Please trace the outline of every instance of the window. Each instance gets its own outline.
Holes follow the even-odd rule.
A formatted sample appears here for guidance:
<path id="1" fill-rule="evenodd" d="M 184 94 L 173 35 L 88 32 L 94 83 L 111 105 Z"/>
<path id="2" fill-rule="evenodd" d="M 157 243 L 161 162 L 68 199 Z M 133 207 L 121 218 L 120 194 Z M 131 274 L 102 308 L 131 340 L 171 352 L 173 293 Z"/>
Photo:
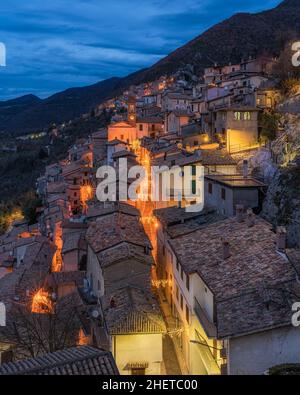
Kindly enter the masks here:
<path id="1" fill-rule="evenodd" d="M 165 256 L 166 250 L 165 251 L 165 246 L 163 246 L 162 252 L 163 256 Z"/>
<path id="2" fill-rule="evenodd" d="M 221 196 L 222 200 L 226 200 L 226 191 L 223 187 L 221 190 Z"/>
<path id="3" fill-rule="evenodd" d="M 142 131 L 143 131 L 143 125 L 141 123 L 139 126 L 139 130 Z"/>
<path id="4" fill-rule="evenodd" d="M 189 324 L 190 317 L 190 314 L 188 306 L 186 304 L 186 320 Z"/>
<path id="5" fill-rule="evenodd" d="M 244 112 L 244 119 L 245 121 L 250 120 L 251 120 L 251 116 L 250 112 Z"/>
<path id="6" fill-rule="evenodd" d="M 153 123 L 151 127 L 152 131 L 153 133 L 155 130 L 155 125 Z"/>
<path id="7" fill-rule="evenodd" d="M 179 264 L 177 260 L 176 262 L 176 268 L 179 273 Z"/>
<path id="8" fill-rule="evenodd" d="M 194 140 L 194 146 L 197 146 L 198 144 L 198 140 Z M 193 165 L 193 167 L 194 167 L 194 166 Z"/>
<path id="9" fill-rule="evenodd" d="M 192 175 L 195 176 L 196 176 L 196 165 L 192 165 Z"/>
<path id="10" fill-rule="evenodd" d="M 235 112 L 234 115 L 234 120 L 238 121 L 241 120 L 241 113 L 239 112 Z"/>
<path id="11" fill-rule="evenodd" d="M 213 188 L 212 183 L 209 183 L 208 186 L 208 190 L 209 194 L 212 194 Z"/>
<path id="12" fill-rule="evenodd" d="M 177 161 L 173 160 L 171 162 L 171 166 L 175 166 L 176 162 Z"/>
<path id="13" fill-rule="evenodd" d="M 77 205 L 78 203 L 77 199 L 76 201 L 75 199 L 74 204 Z"/>
<path id="14" fill-rule="evenodd" d="M 77 192 L 74 192 L 74 197 L 77 197 Z"/>
<path id="15" fill-rule="evenodd" d="M 189 276 L 190 275 L 186 274 L 186 287 L 189 292 L 190 289 L 190 281 Z"/>
<path id="16" fill-rule="evenodd" d="M 182 311 L 183 309 L 183 297 L 181 293 L 180 295 L 180 305 Z"/>
<path id="17" fill-rule="evenodd" d="M 179 300 L 179 289 L 177 284 L 176 286 L 176 298 L 178 302 Z"/>
<path id="18" fill-rule="evenodd" d="M 122 141 L 124 140 L 124 135 L 123 134 L 120 136 Z"/>
<path id="19" fill-rule="evenodd" d="M 183 279 L 183 272 L 184 274 L 183 269 L 181 266 L 181 274 L 180 274 L 182 281 Z"/>

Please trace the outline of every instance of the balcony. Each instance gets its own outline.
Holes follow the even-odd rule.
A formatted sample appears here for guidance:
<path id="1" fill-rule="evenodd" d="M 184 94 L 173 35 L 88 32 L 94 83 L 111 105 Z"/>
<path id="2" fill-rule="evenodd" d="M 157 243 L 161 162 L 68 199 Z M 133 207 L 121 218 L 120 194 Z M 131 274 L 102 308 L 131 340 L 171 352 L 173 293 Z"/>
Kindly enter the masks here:
<path id="1" fill-rule="evenodd" d="M 207 314 L 198 301 L 197 298 L 194 298 L 194 311 L 198 319 L 206 334 L 208 338 L 216 338 L 217 336 L 217 330 L 215 325 L 211 321 L 208 317 Z"/>

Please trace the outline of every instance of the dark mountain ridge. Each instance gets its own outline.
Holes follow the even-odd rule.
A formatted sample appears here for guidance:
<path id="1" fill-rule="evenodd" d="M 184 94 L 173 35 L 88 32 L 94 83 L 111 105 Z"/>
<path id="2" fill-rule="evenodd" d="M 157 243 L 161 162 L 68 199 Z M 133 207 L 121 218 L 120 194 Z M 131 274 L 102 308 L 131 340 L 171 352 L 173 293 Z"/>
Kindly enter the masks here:
<path id="1" fill-rule="evenodd" d="M 134 73 L 124 78 L 111 78 L 93 85 L 81 88 L 72 88 L 54 95 L 44 100 L 39 99 L 24 101 L 24 97 L 13 101 L 13 107 L 7 102 L 0 102 L 0 133 L 24 133 L 43 128 L 54 122 L 58 123 L 69 120 L 89 111 L 98 104 L 120 94 L 131 85 L 154 80 L 165 74 L 170 75 L 190 63 L 196 74 L 200 74 L 206 66 L 210 66 L 214 63 L 222 64 L 239 62 L 244 58 L 263 54 L 278 55 L 288 40 L 300 38 L 300 0 L 285 0 L 276 7 L 270 10 L 254 14 L 246 13 L 239 13 L 209 29 L 182 47 L 176 50 L 149 68 Z M 21 100 L 23 104 L 18 105 Z"/>

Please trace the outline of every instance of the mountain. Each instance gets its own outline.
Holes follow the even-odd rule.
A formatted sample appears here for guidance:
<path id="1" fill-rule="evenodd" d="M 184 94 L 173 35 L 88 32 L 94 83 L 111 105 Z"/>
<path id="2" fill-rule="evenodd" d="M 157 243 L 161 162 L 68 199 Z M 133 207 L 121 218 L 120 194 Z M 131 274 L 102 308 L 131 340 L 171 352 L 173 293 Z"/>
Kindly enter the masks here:
<path id="1" fill-rule="evenodd" d="M 285 0 L 273 9 L 255 14 L 245 13 L 240 13 L 214 26 L 182 47 L 178 49 L 148 69 L 142 70 L 123 78 L 112 78 L 87 87 L 70 89 L 56 94 L 44 100 L 31 96 L 27 99 L 21 98 L 6 102 L 0 102 L 0 133 L 23 133 L 43 128 L 53 122 L 58 123 L 71 119 L 89 111 L 96 105 L 119 94 L 131 85 L 154 80 L 164 74 L 171 74 L 188 64 L 192 65 L 195 73 L 200 73 L 206 67 L 216 63 L 222 64 L 238 62 L 243 58 L 263 54 L 278 55 L 288 40 L 300 38 L 300 0 Z"/>

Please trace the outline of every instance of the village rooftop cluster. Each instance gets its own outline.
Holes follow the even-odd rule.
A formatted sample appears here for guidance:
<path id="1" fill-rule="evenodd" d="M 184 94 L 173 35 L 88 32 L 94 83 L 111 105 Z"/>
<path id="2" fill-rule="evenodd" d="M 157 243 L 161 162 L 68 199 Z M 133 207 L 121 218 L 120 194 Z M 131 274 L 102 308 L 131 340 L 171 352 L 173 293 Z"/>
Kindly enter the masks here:
<path id="1" fill-rule="evenodd" d="M 46 167 L 45 173 L 37 181 L 37 193 L 44 203 L 37 209 L 38 223 L 29 226 L 25 221 L 15 221 L 0 239 L 0 301 L 5 303 L 7 314 L 5 327 L 0 328 L 0 374 L 110 374 L 135 375 L 194 374 L 198 375 L 263 374 L 276 365 L 299 361 L 299 330 L 291 325 L 293 303 L 299 300 L 299 250 L 288 248 L 286 229 L 282 227 L 275 228 L 259 215 L 269 180 L 261 170 L 254 173 L 250 158 L 254 151 L 267 150 L 260 125 L 260 114 L 272 112 L 280 98 L 271 75 L 276 59 L 261 57 L 223 66 L 213 65 L 197 78 L 188 70 L 128 89 L 122 95 L 99 106 L 95 111 L 112 110 L 113 118 L 109 125 L 70 147 L 65 159 Z M 170 181 L 170 200 L 119 202 L 117 188 L 115 202 L 99 202 L 96 196 L 98 167 L 108 165 L 116 169 L 118 185 L 123 182 L 129 187 L 134 180 L 124 180 L 119 173 L 119 161 L 126 158 L 129 167 L 136 165 L 178 167 L 183 171 L 185 166 L 204 166 L 204 210 L 192 213 L 185 209 L 195 201 L 176 199 L 176 186 Z M 196 170 L 191 185 L 191 192 L 196 194 Z"/>

